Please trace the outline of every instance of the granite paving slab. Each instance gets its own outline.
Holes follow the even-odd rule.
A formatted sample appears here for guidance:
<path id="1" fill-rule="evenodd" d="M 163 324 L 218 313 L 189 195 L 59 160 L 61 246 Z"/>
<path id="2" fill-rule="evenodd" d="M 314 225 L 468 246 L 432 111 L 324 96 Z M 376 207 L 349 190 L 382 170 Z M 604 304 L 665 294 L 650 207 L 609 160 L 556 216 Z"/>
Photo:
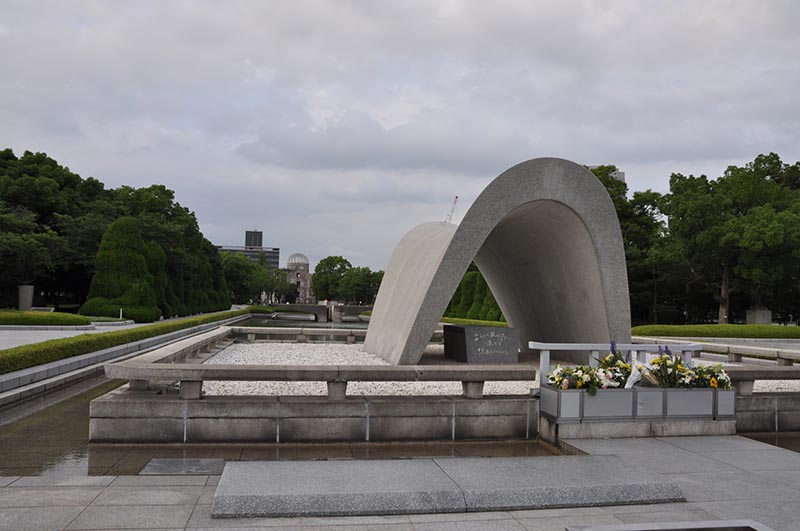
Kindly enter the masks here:
<path id="1" fill-rule="evenodd" d="M 596 525 L 567 527 L 565 531 L 776 531 L 771 528 L 761 523 L 750 520 L 718 520 L 713 522 L 703 521 L 689 521 L 654 523 L 630 523 L 618 525 Z"/>
<path id="2" fill-rule="evenodd" d="M 13 507 L 52 507 L 75 506 L 85 506 L 92 502 L 104 489 L 96 487 L 91 488 L 85 487 L 22 487 L 20 488 L 12 488 L 0 489 L 0 510 Z"/>
<path id="3" fill-rule="evenodd" d="M 112 483 L 115 486 L 205 486 L 208 476 L 117 476 Z"/>
<path id="4" fill-rule="evenodd" d="M 293 462 L 228 462 L 214 496 L 212 518 L 270 516 L 320 516 L 441 513 L 575 507 L 684 501 L 684 496 L 677 483 L 628 463 L 615 456 L 484 458 Z"/>
<path id="5" fill-rule="evenodd" d="M 6 508 L 0 511 L 0 530 L 7 531 L 22 531 L 33 530 L 37 531 L 60 530 L 70 523 L 83 509 L 79 507 L 32 507 L 28 508 Z"/>
<path id="6" fill-rule="evenodd" d="M 0 476 L 0 488 L 3 487 L 10 485 L 10 484 L 19 479 L 19 476 Z"/>
<path id="7" fill-rule="evenodd" d="M 189 505 L 197 503 L 205 487 L 195 486 L 112 486 L 107 488 L 93 501 L 91 505 Z"/>
<path id="8" fill-rule="evenodd" d="M 758 499 L 795 501 L 800 499 L 800 474 L 792 472 L 797 480 L 795 487 L 786 483 L 773 473 L 761 474 L 737 472 L 721 472 L 713 474 L 713 480 L 709 481 L 709 474 L 705 472 L 692 473 L 670 474 L 666 476 L 679 484 L 689 502 L 706 501 L 741 500 L 750 501 Z"/>
<path id="9" fill-rule="evenodd" d="M 103 487 L 112 483 L 116 479 L 112 476 L 87 476 L 71 475 L 69 476 L 38 476 L 22 477 L 10 485 L 9 488 L 28 487 Z"/>
<path id="10" fill-rule="evenodd" d="M 195 459 L 171 458 L 154 458 L 149 461 L 147 465 L 139 472 L 139 475 L 217 475 L 221 474 L 225 464 L 225 459 L 203 459 L 199 458 Z"/>
<path id="11" fill-rule="evenodd" d="M 436 463 L 462 489 L 468 511 L 536 509 L 563 507 L 577 507 L 647 503 L 666 503 L 684 501 L 684 495 L 676 483 L 644 469 L 626 462 L 615 456 L 553 456 L 545 457 L 484 459 L 480 458 L 436 459 Z"/>
<path id="12" fill-rule="evenodd" d="M 433 460 L 425 459 L 413 460 L 323 461 L 306 461 L 284 462 L 277 461 L 227 462 L 219 482 L 212 507 L 212 518 L 224 518 L 268 516 L 333 516 L 399 514 L 434 512 L 464 512 L 465 506 L 461 491 Z"/>
<path id="13" fill-rule="evenodd" d="M 800 506 L 796 503 L 788 503 L 784 500 L 757 500 L 749 501 L 740 500 L 732 501 L 696 502 L 694 505 L 709 513 L 717 516 L 722 519 L 740 519 L 753 520 L 767 527 L 767 531 L 797 531 L 800 520 Z"/>
<path id="14" fill-rule="evenodd" d="M 772 470 L 781 471 L 791 470 L 800 471 L 800 453 L 790 451 L 779 448 L 771 447 L 769 449 L 751 450 L 729 451 L 709 452 L 704 454 L 716 461 L 722 463 L 741 469 L 756 472 Z"/>
<path id="15" fill-rule="evenodd" d="M 454 522 L 420 523 L 414 524 L 413 529 L 416 531 L 526 531 L 526 527 L 520 522 L 514 519 L 504 519 L 502 520 L 468 521 Z"/>
<path id="16" fill-rule="evenodd" d="M 717 451 L 763 450 L 765 449 L 764 443 L 743 437 L 721 436 L 705 436 L 701 437 L 691 436 L 685 437 L 671 437 L 657 438 L 656 440 L 670 445 L 675 446 L 691 451 L 702 453 Z"/>
<path id="17" fill-rule="evenodd" d="M 156 529 L 185 527 L 194 508 L 193 504 L 183 506 L 88 506 L 70 523 L 67 529 L 72 530 L 127 529 L 133 527 L 137 529 Z"/>

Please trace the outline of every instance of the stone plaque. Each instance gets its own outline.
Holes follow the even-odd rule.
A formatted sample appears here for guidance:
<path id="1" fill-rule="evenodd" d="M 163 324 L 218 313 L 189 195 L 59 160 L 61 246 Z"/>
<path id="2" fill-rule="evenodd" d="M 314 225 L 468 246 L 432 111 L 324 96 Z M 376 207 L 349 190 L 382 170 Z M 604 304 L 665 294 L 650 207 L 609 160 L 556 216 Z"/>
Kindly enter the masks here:
<path id="1" fill-rule="evenodd" d="M 515 329 L 502 327 L 467 325 L 444 325 L 444 345 L 445 355 L 459 361 L 475 364 L 490 364 L 517 363 L 519 354 L 519 340 Z"/>

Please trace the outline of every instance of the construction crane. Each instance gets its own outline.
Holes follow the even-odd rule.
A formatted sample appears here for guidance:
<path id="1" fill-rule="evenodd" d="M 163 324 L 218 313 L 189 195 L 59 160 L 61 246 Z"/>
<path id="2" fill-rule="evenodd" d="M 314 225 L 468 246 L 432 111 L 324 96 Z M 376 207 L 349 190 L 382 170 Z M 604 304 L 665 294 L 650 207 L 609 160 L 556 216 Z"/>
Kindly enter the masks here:
<path id="1" fill-rule="evenodd" d="M 458 200 L 458 196 L 456 195 L 450 210 L 444 222 L 445 224 L 451 222 L 453 216 Z"/>

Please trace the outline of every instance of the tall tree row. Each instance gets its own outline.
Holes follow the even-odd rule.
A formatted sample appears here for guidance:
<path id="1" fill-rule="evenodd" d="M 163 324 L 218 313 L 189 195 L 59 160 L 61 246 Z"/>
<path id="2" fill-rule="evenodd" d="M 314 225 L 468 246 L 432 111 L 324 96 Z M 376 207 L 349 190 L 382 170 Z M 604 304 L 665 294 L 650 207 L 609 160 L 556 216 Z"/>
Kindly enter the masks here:
<path id="1" fill-rule="evenodd" d="M 0 259 L 5 270 L 0 277 L 0 306 L 15 306 L 15 286 L 32 282 L 44 296 L 40 303 L 52 304 L 65 309 L 76 309 L 87 300 L 95 271 L 101 271 L 105 258 L 97 256 L 104 233 L 116 221 L 124 217 L 134 218 L 140 239 L 145 247 L 137 246 L 145 261 L 143 275 L 149 275 L 159 314 L 166 317 L 199 313 L 227 308 L 230 302 L 219 256 L 215 248 L 200 232 L 195 215 L 175 201 L 174 192 L 159 184 L 139 189 L 126 186 L 107 190 L 100 181 L 91 177 L 83 179 L 45 154 L 26 152 L 19 158 L 8 148 L 0 152 Z M 108 233 L 110 251 L 121 235 Z M 113 294 L 117 292 L 101 290 L 97 293 Z M 128 233 L 132 233 L 131 224 L 126 221 Z"/>

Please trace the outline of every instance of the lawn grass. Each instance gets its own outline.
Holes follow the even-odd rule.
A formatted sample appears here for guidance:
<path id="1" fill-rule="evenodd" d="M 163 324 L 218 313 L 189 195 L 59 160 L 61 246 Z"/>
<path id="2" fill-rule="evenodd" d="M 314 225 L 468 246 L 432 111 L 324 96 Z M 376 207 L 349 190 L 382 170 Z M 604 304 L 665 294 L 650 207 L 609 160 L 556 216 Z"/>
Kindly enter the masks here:
<path id="1" fill-rule="evenodd" d="M 6 373 L 108 348 L 200 325 L 251 313 L 250 308 L 151 324 L 124 330 L 118 330 L 93 334 L 83 334 L 73 337 L 57 339 L 0 350 L 0 374 Z"/>
<path id="2" fill-rule="evenodd" d="M 508 327 L 508 323 L 499 321 L 487 321 L 470 319 L 442 317 L 439 321 L 447 324 L 464 325 L 494 326 L 495 327 Z"/>
<path id="3" fill-rule="evenodd" d="M 55 312 L 22 311 L 10 310 L 4 310 L 0 312 L 0 325 L 18 325 L 41 326 L 78 326 L 91 324 L 87 317 L 75 314 Z"/>
<path id="4" fill-rule="evenodd" d="M 645 325 L 633 327 L 631 331 L 633 336 L 682 337 L 739 338 L 799 339 L 800 339 L 800 327 L 794 326 L 758 325 L 736 324 L 699 324 L 697 325 Z"/>

